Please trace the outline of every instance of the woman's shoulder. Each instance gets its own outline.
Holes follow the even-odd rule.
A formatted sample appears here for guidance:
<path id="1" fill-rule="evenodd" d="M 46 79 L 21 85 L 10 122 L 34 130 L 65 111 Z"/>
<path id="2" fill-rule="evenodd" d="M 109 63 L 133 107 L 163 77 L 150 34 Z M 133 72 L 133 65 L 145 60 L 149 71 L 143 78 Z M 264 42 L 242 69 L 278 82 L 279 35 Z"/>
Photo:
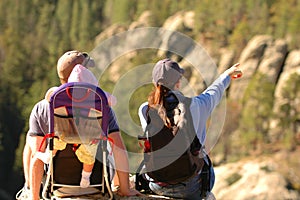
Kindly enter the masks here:
<path id="1" fill-rule="evenodd" d="M 141 116 L 141 115 L 145 117 L 143 118 L 145 118 L 148 107 L 148 102 L 144 102 L 144 103 L 140 105 L 138 112 L 139 115 Z"/>
<path id="2" fill-rule="evenodd" d="M 139 108 L 140 109 L 142 109 L 144 107 L 148 107 L 148 102 L 145 102 L 141 104 Z"/>

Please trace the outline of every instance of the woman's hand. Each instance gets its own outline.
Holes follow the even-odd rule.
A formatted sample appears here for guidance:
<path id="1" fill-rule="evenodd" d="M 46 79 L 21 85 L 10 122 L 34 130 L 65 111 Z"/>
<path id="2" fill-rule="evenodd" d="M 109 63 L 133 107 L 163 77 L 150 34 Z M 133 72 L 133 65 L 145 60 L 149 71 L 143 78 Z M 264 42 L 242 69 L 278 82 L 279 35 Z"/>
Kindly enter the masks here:
<path id="1" fill-rule="evenodd" d="M 117 193 L 119 196 L 140 196 L 144 195 L 142 194 L 138 191 L 134 189 L 130 189 L 125 191 L 118 190 Z"/>
<path id="2" fill-rule="evenodd" d="M 237 63 L 235 64 L 224 72 L 227 73 L 232 79 L 236 79 L 241 77 L 243 74 L 243 72 L 239 69 L 239 65 L 241 64 Z"/>

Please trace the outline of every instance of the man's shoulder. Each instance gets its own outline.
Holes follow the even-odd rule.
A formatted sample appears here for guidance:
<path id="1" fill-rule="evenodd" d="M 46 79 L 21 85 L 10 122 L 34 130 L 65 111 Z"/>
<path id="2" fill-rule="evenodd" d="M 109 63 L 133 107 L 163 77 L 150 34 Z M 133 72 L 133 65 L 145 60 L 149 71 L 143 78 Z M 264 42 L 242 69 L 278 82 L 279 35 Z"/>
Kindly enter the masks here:
<path id="1" fill-rule="evenodd" d="M 45 99 L 43 99 L 41 100 L 35 104 L 35 106 L 40 107 L 48 107 L 49 106 L 49 102 Z"/>
<path id="2" fill-rule="evenodd" d="M 44 100 L 41 100 L 34 105 L 33 110 L 33 111 L 37 112 L 44 111 L 49 109 L 49 102 L 47 100 L 43 99 Z"/>

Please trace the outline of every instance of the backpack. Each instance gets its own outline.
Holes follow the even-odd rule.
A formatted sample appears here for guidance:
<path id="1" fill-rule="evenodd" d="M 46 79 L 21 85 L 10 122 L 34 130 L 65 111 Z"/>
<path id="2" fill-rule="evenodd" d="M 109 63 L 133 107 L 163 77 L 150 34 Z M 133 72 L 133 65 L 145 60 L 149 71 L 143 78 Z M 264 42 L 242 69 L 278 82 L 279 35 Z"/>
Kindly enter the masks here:
<path id="1" fill-rule="evenodd" d="M 204 164 L 204 160 L 198 156 L 200 150 L 202 146 L 196 136 L 190 111 L 191 99 L 171 90 L 165 99 L 166 114 L 170 120 L 172 125 L 170 129 L 167 127 L 159 115 L 157 109 L 148 107 L 147 126 L 144 135 L 145 136 L 138 138 L 144 140 L 144 163 L 147 174 L 150 177 L 156 182 L 161 182 L 171 184 L 176 184 L 185 181 L 199 172 Z"/>

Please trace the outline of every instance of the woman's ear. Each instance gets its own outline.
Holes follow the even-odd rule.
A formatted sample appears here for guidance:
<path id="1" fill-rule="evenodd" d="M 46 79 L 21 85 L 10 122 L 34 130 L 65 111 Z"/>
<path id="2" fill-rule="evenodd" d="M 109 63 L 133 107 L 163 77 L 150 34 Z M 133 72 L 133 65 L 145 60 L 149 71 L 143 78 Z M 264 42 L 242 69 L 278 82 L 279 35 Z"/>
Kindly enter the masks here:
<path id="1" fill-rule="evenodd" d="M 181 79 L 179 79 L 175 85 L 174 88 L 175 90 L 179 90 L 181 86 Z"/>

